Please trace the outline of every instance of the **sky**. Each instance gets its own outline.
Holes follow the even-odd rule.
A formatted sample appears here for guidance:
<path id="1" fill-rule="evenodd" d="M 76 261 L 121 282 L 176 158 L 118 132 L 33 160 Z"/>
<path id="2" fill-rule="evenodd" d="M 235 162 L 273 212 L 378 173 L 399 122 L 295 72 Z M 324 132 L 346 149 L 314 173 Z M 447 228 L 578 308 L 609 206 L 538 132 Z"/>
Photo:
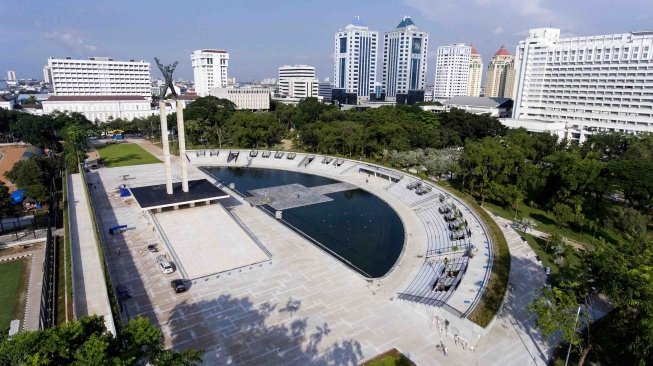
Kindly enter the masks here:
<path id="1" fill-rule="evenodd" d="M 622 33 L 632 31 L 653 30 L 653 0 L 368 0 L 195 0 L 191 1 L 95 0 L 24 0 L 18 1 L 0 0 L 0 79 L 6 77 L 6 70 L 15 70 L 18 78 L 42 78 L 42 70 L 49 57 L 73 57 L 108 56 L 117 60 L 144 59 L 152 63 L 151 72 L 153 77 L 161 76 L 152 59 L 157 55 L 165 64 L 180 61 L 174 76 L 192 80 L 190 54 L 194 49 L 207 48 L 226 49 L 230 54 L 229 76 L 243 82 L 276 76 L 279 65 L 304 64 L 315 66 L 318 78 L 333 77 L 333 42 L 334 32 L 350 23 L 354 16 L 360 16 L 366 26 L 382 34 L 395 28 L 404 15 L 411 16 L 418 28 L 430 32 L 427 84 L 433 84 L 436 50 L 438 46 L 453 43 L 472 43 L 482 55 L 485 64 L 502 44 L 513 53 L 528 29 L 551 26 L 561 29 L 563 36 L 577 36 Z"/>

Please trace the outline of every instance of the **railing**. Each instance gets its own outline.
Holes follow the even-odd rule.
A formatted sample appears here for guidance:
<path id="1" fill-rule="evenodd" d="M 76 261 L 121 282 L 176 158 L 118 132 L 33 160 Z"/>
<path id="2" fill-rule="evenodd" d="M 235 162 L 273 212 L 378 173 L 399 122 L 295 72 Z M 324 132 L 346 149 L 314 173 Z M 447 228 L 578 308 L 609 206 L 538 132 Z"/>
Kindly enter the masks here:
<path id="1" fill-rule="evenodd" d="M 56 291 L 56 260 L 57 262 L 54 237 L 52 231 L 53 226 L 56 225 L 58 212 L 58 203 L 56 199 L 56 187 L 54 177 L 52 177 L 50 187 L 49 210 L 45 248 L 45 252 L 43 266 L 43 277 L 41 295 L 39 318 L 39 330 L 50 328 L 56 324 L 57 302 L 55 297 Z"/>

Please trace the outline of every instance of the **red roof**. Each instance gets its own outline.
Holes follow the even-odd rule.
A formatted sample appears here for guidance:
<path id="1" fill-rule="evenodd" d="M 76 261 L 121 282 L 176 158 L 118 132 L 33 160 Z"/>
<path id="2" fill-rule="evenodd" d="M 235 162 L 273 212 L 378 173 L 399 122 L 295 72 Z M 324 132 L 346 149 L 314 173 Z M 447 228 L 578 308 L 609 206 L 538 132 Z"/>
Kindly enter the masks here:
<path id="1" fill-rule="evenodd" d="M 136 95 L 97 95 L 67 96 L 57 96 L 53 95 L 48 97 L 47 101 L 55 101 L 53 102 L 62 101 L 143 101 L 147 100 L 144 97 Z"/>
<path id="2" fill-rule="evenodd" d="M 503 55 L 507 56 L 511 55 L 510 52 L 506 49 L 504 45 L 502 45 L 499 50 L 495 53 L 495 56 Z"/>
<path id="3" fill-rule="evenodd" d="M 470 45 L 471 49 L 471 55 L 478 55 L 479 53 L 476 48 L 472 45 Z"/>
<path id="4" fill-rule="evenodd" d="M 188 93 L 178 96 L 179 101 L 180 100 L 195 100 L 199 98 L 199 95 L 192 93 Z"/>

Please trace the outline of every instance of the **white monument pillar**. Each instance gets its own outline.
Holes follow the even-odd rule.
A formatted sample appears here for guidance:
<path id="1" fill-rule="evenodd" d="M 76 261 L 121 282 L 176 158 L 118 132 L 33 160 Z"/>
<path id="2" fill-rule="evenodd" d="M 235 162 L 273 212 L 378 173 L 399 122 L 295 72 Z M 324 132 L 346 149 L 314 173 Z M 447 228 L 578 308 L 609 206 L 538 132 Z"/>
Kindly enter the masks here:
<path id="1" fill-rule="evenodd" d="M 166 105 L 164 100 L 159 102 L 160 113 L 161 129 L 161 139 L 164 158 L 165 173 L 166 179 L 166 191 L 168 195 L 173 193 L 172 181 L 171 162 L 169 145 L 168 134 L 167 118 L 166 111 Z"/>
<path id="2" fill-rule="evenodd" d="M 189 192 L 188 183 L 188 178 L 187 163 L 185 143 L 185 135 L 183 114 L 184 104 L 182 101 L 177 100 L 177 124 L 178 132 L 179 154 L 181 162 L 182 174 L 182 192 Z"/>

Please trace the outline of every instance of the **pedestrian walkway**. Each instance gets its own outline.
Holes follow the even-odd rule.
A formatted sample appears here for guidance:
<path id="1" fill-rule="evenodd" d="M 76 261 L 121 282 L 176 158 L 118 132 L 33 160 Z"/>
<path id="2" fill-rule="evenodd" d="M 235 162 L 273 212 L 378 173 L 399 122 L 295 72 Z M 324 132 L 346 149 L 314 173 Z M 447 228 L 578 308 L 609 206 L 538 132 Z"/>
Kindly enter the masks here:
<path id="1" fill-rule="evenodd" d="M 25 320 L 22 329 L 31 331 L 39 329 L 39 320 L 42 290 L 43 280 L 43 267 L 45 251 L 43 246 L 38 249 L 30 252 L 31 256 L 30 267 L 30 276 L 28 290 L 28 295 L 25 312 Z"/>
<path id="2" fill-rule="evenodd" d="M 501 328 L 514 330 L 521 342 L 513 346 L 526 350 L 531 357 L 533 364 L 540 365 L 546 365 L 552 354 L 552 349 L 535 329 L 532 316 L 527 312 L 527 308 L 537 294 L 537 290 L 546 285 L 546 276 L 545 271 L 541 264 L 537 261 L 535 253 L 516 230 L 511 226 L 512 221 L 505 219 L 486 210 L 499 226 L 507 242 L 511 256 L 511 265 L 509 277 L 509 288 L 500 311 L 493 325 L 493 331 L 501 331 Z"/>
<path id="3" fill-rule="evenodd" d="M 0 257 L 0 261 L 11 260 L 14 258 L 27 258 L 30 273 L 27 292 L 27 297 L 25 305 L 24 319 L 21 319 L 21 329 L 28 331 L 34 331 L 39 330 L 39 326 L 40 304 L 42 287 L 43 275 L 44 247 L 41 245 L 31 246 L 29 250 Z"/>
<path id="4" fill-rule="evenodd" d="M 70 174 L 68 178 L 68 190 L 70 234 L 74 296 L 74 305 L 75 317 L 78 318 L 89 315 L 97 315 L 104 316 L 105 324 L 108 330 L 115 334 L 116 332 L 108 297 L 100 256 L 97 245 L 87 199 L 84 189 L 82 177 L 78 174 Z"/>

